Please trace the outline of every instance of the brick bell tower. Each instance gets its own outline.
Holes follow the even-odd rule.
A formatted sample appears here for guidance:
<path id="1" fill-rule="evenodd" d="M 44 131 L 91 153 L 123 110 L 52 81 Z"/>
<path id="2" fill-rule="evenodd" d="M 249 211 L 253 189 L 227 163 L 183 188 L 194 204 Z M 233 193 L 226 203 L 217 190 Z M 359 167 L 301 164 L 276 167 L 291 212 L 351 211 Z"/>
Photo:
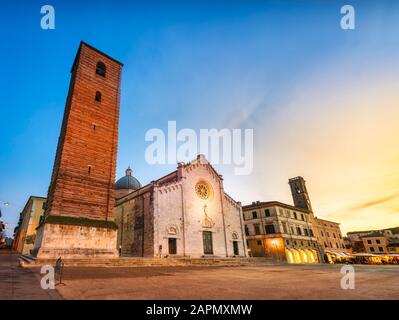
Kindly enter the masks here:
<path id="1" fill-rule="evenodd" d="M 117 227 L 113 220 L 114 190 L 117 150 L 121 73 L 123 64 L 85 43 L 81 42 L 71 70 L 71 78 L 55 160 L 49 189 L 44 218 L 39 227 L 33 252 L 38 259 L 67 258 L 100 257 L 105 258 L 117 256 L 116 244 L 117 236 Z"/>
<path id="2" fill-rule="evenodd" d="M 295 208 L 296 207 L 307 210 L 311 212 L 313 212 L 310 199 L 309 197 L 304 178 L 300 176 L 297 177 L 289 179 L 289 184 L 290 186 L 294 204 Z"/>

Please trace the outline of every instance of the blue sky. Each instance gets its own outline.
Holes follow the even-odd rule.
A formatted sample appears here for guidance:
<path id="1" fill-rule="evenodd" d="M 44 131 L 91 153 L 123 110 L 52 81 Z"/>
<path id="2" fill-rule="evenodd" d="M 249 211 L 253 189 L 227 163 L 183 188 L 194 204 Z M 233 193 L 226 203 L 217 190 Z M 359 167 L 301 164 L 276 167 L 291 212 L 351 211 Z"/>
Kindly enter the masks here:
<path id="1" fill-rule="evenodd" d="M 351 221 L 347 228 L 385 226 L 399 222 L 388 215 L 382 226 L 371 211 L 350 220 L 347 209 L 374 197 L 394 196 L 389 208 L 398 209 L 398 173 L 390 162 L 399 158 L 396 153 L 380 153 L 381 140 L 376 139 L 373 154 L 384 154 L 383 158 L 374 159 L 373 166 L 359 169 L 358 161 L 369 161 L 366 151 L 369 130 L 376 130 L 377 137 L 395 134 L 394 123 L 397 110 L 392 104 L 397 82 L 399 43 L 399 3 L 391 1 L 145 1 L 49 1 L 55 8 L 56 29 L 44 31 L 40 27 L 42 1 L 2 1 L 0 57 L 3 62 L 0 97 L 0 197 L 3 220 L 13 228 L 29 195 L 46 196 L 69 83 L 71 65 L 80 41 L 85 41 L 124 63 L 122 83 L 119 145 L 118 150 L 117 177 L 123 176 L 126 166 L 131 165 L 137 178 L 144 184 L 172 170 L 174 166 L 150 166 L 144 161 L 145 133 L 150 128 L 166 128 L 168 120 L 176 120 L 178 128 L 255 128 L 255 169 L 253 175 L 243 178 L 232 175 L 231 167 L 216 167 L 225 176 L 225 189 L 237 200 L 245 203 L 255 200 L 276 200 L 291 202 L 287 182 L 292 175 L 305 175 L 314 205 L 322 217 Z M 385 114 L 383 129 L 368 126 L 368 119 L 359 120 L 359 106 L 372 99 L 364 96 L 382 84 L 385 91 L 375 92 L 376 101 L 366 113 Z M 378 167 L 387 167 L 386 172 L 374 171 L 377 176 L 392 176 L 387 185 L 384 179 L 381 187 L 363 192 L 358 178 Z M 346 32 L 340 28 L 340 7 L 348 3 L 353 4 L 356 11 L 356 30 Z M 364 149 L 346 155 L 343 150 L 352 149 L 344 144 L 351 131 L 342 127 L 344 115 L 353 116 L 350 126 L 359 124 L 359 135 L 350 146 L 364 145 Z M 334 174 L 349 166 L 351 173 L 358 172 L 345 189 L 339 183 L 348 173 Z M 342 152 L 322 161 L 318 158 L 326 144 Z M 346 195 L 354 190 L 361 190 L 340 205 L 341 191 Z M 389 150 L 397 150 L 398 145 L 392 137 Z M 336 180 L 326 189 L 326 179 Z M 348 105 L 337 99 L 341 97 L 352 102 Z M 320 134 L 327 140 L 312 140 Z M 336 127 L 344 136 L 337 139 Z M 376 208 L 375 213 L 392 209 Z M 344 158 L 348 161 L 336 167 Z M 330 161 L 331 167 L 322 166 Z M 304 152 L 306 146 L 311 152 Z"/>

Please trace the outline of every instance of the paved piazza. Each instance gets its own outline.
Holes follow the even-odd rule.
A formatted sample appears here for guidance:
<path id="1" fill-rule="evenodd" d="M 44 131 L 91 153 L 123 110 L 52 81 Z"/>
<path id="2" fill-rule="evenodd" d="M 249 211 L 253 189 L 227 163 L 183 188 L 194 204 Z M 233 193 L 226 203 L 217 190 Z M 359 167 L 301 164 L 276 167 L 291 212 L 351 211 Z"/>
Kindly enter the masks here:
<path id="1" fill-rule="evenodd" d="M 64 282 L 66 286 L 57 286 L 57 290 L 64 299 L 241 299 L 399 299 L 399 266 L 355 266 L 356 276 L 356 288 L 352 290 L 341 290 L 340 285 L 341 276 L 340 269 L 341 265 L 260 265 L 258 266 L 232 267 L 110 267 L 106 268 L 98 267 L 69 267 L 65 269 Z M 17 257 L 3 254 L 0 257 L 0 299 L 59 299 L 58 293 L 39 289 L 39 269 L 24 269 L 17 267 Z"/>

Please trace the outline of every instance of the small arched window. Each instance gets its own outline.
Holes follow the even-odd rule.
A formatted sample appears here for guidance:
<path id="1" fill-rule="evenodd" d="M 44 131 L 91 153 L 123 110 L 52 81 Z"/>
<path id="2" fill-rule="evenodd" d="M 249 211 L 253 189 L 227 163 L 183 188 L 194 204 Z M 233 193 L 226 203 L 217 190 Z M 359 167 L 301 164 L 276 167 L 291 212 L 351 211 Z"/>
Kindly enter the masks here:
<path id="1" fill-rule="evenodd" d="M 102 62 L 98 62 L 97 65 L 96 70 L 96 74 L 100 75 L 101 76 L 105 77 L 106 71 L 106 67 L 104 63 Z"/>
<path id="2" fill-rule="evenodd" d="M 101 92 L 97 91 L 96 92 L 95 97 L 95 101 L 100 102 L 101 102 L 101 98 L 102 98 Z"/>

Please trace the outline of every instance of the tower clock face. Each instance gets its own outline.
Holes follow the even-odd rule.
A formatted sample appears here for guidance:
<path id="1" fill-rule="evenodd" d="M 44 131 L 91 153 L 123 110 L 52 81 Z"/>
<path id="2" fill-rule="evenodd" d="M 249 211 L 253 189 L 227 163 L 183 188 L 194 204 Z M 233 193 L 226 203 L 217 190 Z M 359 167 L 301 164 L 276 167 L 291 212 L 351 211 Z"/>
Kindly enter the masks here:
<path id="1" fill-rule="evenodd" d="M 211 192 L 210 188 L 207 183 L 203 182 L 198 182 L 195 186 L 195 191 L 198 197 L 204 200 L 208 199 L 210 196 Z"/>

